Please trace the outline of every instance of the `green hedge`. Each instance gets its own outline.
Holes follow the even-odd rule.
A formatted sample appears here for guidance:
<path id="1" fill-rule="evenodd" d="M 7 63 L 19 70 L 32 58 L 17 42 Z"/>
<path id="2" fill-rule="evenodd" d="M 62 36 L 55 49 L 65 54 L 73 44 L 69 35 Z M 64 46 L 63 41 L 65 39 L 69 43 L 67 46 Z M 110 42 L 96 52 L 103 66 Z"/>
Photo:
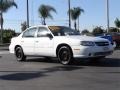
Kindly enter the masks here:
<path id="1" fill-rule="evenodd" d="M 9 29 L 5 29 L 4 31 L 3 29 L 3 43 L 10 43 L 11 38 L 15 36 L 16 34 L 14 30 Z"/>

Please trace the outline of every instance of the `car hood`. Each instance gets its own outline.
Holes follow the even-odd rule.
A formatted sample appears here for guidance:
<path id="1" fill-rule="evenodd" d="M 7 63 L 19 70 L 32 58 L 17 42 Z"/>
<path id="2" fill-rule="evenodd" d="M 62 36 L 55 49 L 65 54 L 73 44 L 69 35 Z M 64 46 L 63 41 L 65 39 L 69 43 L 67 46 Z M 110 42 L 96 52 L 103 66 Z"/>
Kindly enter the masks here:
<path id="1" fill-rule="evenodd" d="M 92 42 L 99 41 L 109 41 L 106 39 L 97 37 L 87 36 L 68 36 L 68 38 L 80 40 L 78 41 L 94 41 Z"/>

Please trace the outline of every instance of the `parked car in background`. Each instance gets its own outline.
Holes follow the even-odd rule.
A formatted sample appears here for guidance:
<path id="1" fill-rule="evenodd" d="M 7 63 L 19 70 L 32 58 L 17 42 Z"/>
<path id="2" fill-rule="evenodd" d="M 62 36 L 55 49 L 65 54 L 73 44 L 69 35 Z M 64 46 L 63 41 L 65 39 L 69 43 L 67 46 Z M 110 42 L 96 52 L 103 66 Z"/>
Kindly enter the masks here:
<path id="1" fill-rule="evenodd" d="M 96 37 L 104 38 L 109 40 L 113 46 L 113 48 L 116 48 L 116 43 L 113 39 L 112 35 L 108 34 L 101 34 Z"/>
<path id="2" fill-rule="evenodd" d="M 116 47 L 119 47 L 120 45 L 120 33 L 116 32 L 112 33 L 108 33 L 112 36 L 114 42 L 116 43 Z"/>
<path id="3" fill-rule="evenodd" d="M 41 26 L 37 26 L 31 27 L 27 29 L 18 36 L 19 37 L 12 38 L 9 48 L 10 53 L 14 53 L 18 61 L 22 61 L 26 60 L 26 57 L 29 56 L 36 56 L 53 57 L 57 57 L 60 62 L 65 65 L 68 64 L 70 64 L 74 59 L 72 58 L 103 58 L 108 55 L 111 55 L 113 52 L 113 47 L 110 41 L 109 40 L 97 37 L 83 36 L 81 36 L 79 32 L 68 27 L 62 26 L 55 26 L 39 25 Z"/>

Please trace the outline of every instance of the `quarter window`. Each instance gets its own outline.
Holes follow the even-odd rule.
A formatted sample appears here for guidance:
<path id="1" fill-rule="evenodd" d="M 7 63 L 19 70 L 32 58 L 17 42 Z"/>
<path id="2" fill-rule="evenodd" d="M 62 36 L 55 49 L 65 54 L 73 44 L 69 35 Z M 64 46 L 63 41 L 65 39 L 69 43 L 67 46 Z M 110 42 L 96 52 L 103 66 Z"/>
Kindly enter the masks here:
<path id="1" fill-rule="evenodd" d="M 35 36 L 36 28 L 31 28 L 33 29 L 30 29 L 26 31 L 23 33 L 23 37 L 34 37 Z"/>

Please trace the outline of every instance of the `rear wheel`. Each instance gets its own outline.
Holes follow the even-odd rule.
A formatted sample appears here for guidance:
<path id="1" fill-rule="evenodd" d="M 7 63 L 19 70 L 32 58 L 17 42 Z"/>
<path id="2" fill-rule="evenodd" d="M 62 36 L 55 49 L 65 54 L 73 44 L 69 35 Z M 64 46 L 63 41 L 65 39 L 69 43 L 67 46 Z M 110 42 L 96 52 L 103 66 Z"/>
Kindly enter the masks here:
<path id="1" fill-rule="evenodd" d="M 61 64 L 66 65 L 70 64 L 72 60 L 73 57 L 72 52 L 68 46 L 62 46 L 58 51 L 58 58 Z"/>
<path id="2" fill-rule="evenodd" d="M 15 55 L 17 60 L 20 61 L 25 61 L 26 60 L 26 56 L 25 56 L 21 47 L 17 47 L 15 50 Z"/>

